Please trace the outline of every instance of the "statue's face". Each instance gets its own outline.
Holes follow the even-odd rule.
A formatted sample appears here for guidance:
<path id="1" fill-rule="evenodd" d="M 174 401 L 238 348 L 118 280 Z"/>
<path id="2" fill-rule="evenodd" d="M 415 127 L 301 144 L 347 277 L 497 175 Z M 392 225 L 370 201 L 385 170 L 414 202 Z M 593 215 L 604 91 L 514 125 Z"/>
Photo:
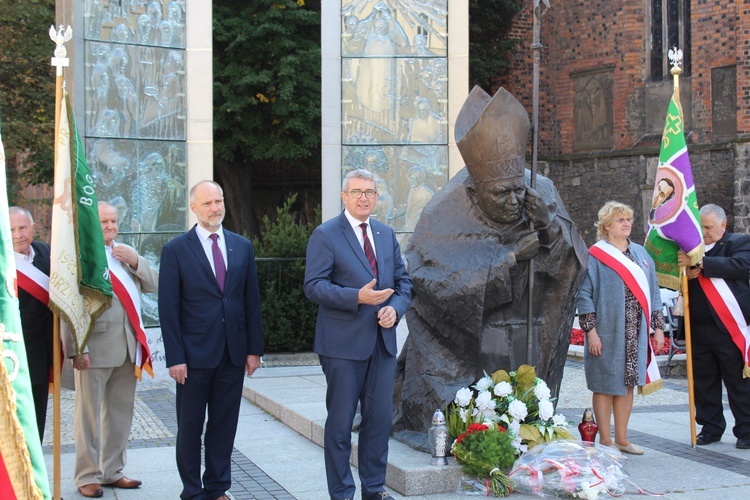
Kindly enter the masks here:
<path id="1" fill-rule="evenodd" d="M 480 183 L 474 189 L 472 195 L 476 203 L 484 214 L 489 218 L 497 223 L 506 224 L 514 222 L 521 218 L 526 189 L 524 179 L 520 177 L 516 179 L 507 179 Z"/>

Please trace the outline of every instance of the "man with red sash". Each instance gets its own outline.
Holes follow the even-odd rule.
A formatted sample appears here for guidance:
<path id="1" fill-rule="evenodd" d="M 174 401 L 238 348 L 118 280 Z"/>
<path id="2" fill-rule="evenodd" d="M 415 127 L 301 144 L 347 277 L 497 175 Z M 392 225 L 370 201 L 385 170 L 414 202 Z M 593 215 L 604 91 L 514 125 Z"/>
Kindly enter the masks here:
<path id="1" fill-rule="evenodd" d="M 49 301 L 50 247 L 45 243 L 34 241 L 34 223 L 32 215 L 24 207 L 9 207 L 9 213 L 17 273 L 18 297 L 24 338 L 32 387 L 32 391 L 40 440 L 43 439 L 47 411 L 48 389 L 52 356 L 53 315 L 48 307 Z"/>
<path id="2" fill-rule="evenodd" d="M 721 383 L 726 386 L 729 405 L 735 420 L 733 432 L 737 439 L 736 448 L 750 450 L 750 335 L 747 330 L 750 319 L 750 236 L 726 233 L 727 216 L 720 206 L 709 204 L 700 209 L 706 253 L 698 265 L 687 270 L 689 281 L 689 299 L 692 339 L 692 351 L 695 381 L 696 422 L 703 427 L 697 438 L 697 445 L 706 445 L 720 440 L 726 426 L 723 410 Z M 690 259 L 681 251 L 678 256 L 680 265 L 690 266 Z"/>
<path id="3" fill-rule="evenodd" d="M 87 497 L 100 497 L 104 494 L 101 485 L 129 489 L 140 487 L 141 481 L 124 476 L 123 472 L 126 462 L 126 448 L 133 416 L 136 383 L 144 370 L 152 374 L 151 359 L 141 318 L 140 292 L 156 292 L 158 284 L 158 273 L 131 247 L 115 242 L 118 232 L 118 215 L 115 207 L 105 202 L 99 202 L 99 213 L 114 295 L 111 307 L 96 322 L 81 356 L 76 356 L 71 334 L 65 326 L 63 338 L 68 356 L 74 359 L 76 395 L 74 423 L 74 437 L 76 449 L 75 481 L 80 493 Z"/>

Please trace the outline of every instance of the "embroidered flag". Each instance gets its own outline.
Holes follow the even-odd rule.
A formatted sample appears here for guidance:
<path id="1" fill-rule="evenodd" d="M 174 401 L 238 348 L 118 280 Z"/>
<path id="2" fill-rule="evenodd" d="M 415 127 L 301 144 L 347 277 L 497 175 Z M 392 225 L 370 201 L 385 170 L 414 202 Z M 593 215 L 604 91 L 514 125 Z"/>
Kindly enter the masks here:
<path id="1" fill-rule="evenodd" d="M 656 264 L 656 272 L 660 286 L 675 290 L 679 289 L 680 281 L 677 253 L 680 249 L 690 257 L 693 264 L 697 263 L 704 255 L 704 247 L 699 209 L 684 132 L 681 106 L 679 99 L 679 89 L 677 85 L 668 107 L 662 140 L 649 219 L 649 228 L 644 246 Z"/>
<path id="2" fill-rule="evenodd" d="M 41 499 L 50 497 L 48 479 L 37 424 L 25 346 L 23 339 L 15 279 L 16 273 L 9 218 L 4 150 L 0 136 L 0 215 L 0 300 L 0 334 L 2 338 L 2 361 L 0 365 L 0 438 L 0 499 Z"/>
<path id="3" fill-rule="evenodd" d="M 93 182 L 85 157 L 83 146 L 77 132 L 68 94 L 65 93 L 61 106 L 60 127 L 57 145 L 57 156 L 54 177 L 54 192 L 51 238 L 50 307 L 56 313 L 70 326 L 77 355 L 82 353 L 95 320 L 108 309 L 111 302 L 112 290 L 104 247 L 104 241 L 98 214 L 98 204 Z"/>

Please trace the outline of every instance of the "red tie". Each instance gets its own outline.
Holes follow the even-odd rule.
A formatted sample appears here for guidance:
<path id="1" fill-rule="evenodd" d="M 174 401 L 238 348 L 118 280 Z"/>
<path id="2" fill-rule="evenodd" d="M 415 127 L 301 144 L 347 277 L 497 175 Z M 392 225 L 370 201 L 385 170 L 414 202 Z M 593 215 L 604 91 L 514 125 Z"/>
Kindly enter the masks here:
<path id="1" fill-rule="evenodd" d="M 359 225 L 361 226 L 363 233 L 363 245 L 365 254 L 368 261 L 372 269 L 375 276 L 378 276 L 377 262 L 376 257 L 368 236 L 366 222 Z"/>
<path id="2" fill-rule="evenodd" d="M 213 241 L 212 248 L 212 253 L 216 278 L 219 284 L 220 289 L 223 293 L 225 283 L 226 273 L 226 269 L 222 253 L 218 244 L 218 236 L 216 233 L 212 233 L 209 237 Z"/>

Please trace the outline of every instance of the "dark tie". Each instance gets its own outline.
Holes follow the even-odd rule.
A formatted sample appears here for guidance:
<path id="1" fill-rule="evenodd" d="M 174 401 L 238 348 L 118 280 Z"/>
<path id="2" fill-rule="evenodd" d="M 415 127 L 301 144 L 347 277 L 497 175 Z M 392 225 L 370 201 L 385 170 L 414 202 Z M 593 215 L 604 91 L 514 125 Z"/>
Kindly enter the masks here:
<path id="1" fill-rule="evenodd" d="M 377 262 L 375 254 L 367 233 L 367 224 L 363 222 L 360 226 L 363 232 L 363 245 L 365 254 L 368 261 L 372 269 L 375 276 L 378 276 Z"/>
<path id="2" fill-rule="evenodd" d="M 214 263 L 215 275 L 221 291 L 223 292 L 225 283 L 226 273 L 226 269 L 223 256 L 220 248 L 218 244 L 218 235 L 214 233 L 209 236 L 213 242 L 212 247 L 212 254 Z"/>

